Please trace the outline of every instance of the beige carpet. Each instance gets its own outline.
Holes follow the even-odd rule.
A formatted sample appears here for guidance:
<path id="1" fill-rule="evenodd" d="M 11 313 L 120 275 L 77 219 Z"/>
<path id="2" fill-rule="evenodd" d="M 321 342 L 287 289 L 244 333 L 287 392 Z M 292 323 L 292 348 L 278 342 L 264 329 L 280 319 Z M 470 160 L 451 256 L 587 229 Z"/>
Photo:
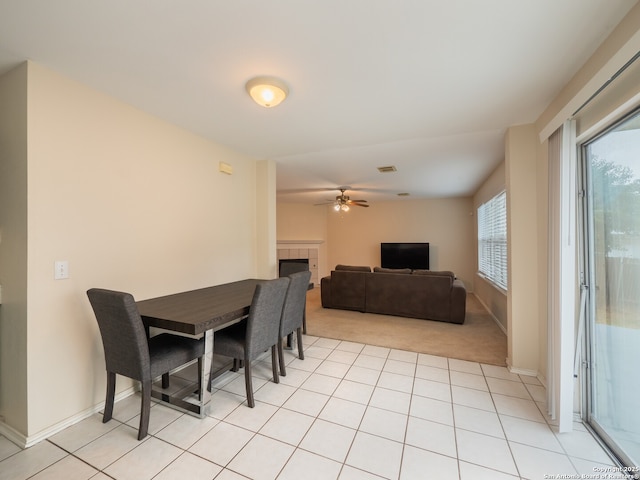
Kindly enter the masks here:
<path id="1" fill-rule="evenodd" d="M 473 294 L 467 295 L 467 310 L 465 323 L 460 325 L 434 321 L 322 308 L 320 300 L 320 288 L 317 287 L 307 293 L 307 333 L 311 335 L 417 352 L 495 365 L 504 366 L 507 354 L 507 337 Z"/>

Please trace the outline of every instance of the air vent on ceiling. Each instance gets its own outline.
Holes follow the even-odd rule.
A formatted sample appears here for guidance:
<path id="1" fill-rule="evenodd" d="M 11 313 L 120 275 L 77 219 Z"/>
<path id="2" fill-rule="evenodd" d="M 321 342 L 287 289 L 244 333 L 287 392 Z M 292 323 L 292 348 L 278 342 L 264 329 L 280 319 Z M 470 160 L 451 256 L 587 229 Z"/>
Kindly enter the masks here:
<path id="1" fill-rule="evenodd" d="M 378 167 L 378 171 L 381 173 L 388 173 L 397 171 L 396 167 L 394 166 L 385 166 L 381 167 Z"/>

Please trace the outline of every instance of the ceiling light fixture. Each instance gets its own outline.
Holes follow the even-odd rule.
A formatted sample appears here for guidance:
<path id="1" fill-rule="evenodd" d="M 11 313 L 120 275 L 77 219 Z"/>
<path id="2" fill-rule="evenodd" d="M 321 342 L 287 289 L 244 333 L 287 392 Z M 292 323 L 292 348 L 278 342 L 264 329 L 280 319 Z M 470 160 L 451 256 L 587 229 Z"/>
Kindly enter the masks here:
<path id="1" fill-rule="evenodd" d="M 262 76 L 250 79 L 246 84 L 246 90 L 254 101 L 261 106 L 268 108 L 276 106 L 285 100 L 289 92 L 288 88 L 284 82 L 274 77 Z"/>

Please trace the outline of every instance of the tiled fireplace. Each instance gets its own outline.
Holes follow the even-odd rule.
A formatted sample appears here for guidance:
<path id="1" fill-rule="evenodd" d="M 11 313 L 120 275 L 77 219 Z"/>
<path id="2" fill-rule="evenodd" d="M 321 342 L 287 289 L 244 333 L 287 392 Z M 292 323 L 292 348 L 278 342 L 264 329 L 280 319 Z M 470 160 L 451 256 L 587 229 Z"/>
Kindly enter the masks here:
<path id="1" fill-rule="evenodd" d="M 292 260 L 301 259 L 304 263 L 308 262 L 311 273 L 311 282 L 315 285 L 319 285 L 318 271 L 319 257 L 319 247 L 322 241 L 318 240 L 285 240 L 281 241 L 277 241 L 277 254 L 278 260 L 283 259 Z"/>

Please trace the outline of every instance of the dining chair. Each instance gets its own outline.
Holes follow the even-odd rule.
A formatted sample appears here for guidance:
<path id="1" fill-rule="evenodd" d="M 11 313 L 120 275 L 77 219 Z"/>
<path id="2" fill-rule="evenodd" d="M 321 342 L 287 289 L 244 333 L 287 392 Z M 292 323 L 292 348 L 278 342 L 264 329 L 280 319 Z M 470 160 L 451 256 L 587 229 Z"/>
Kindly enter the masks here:
<path id="1" fill-rule="evenodd" d="M 96 288 L 91 288 L 87 294 L 98 323 L 104 349 L 107 374 L 107 387 L 103 423 L 107 422 L 112 418 L 117 374 L 140 381 L 142 398 L 138 440 L 142 440 L 147 434 L 149 422 L 152 381 L 156 378 L 162 376 L 162 388 L 169 388 L 169 372 L 197 358 L 199 375 L 201 375 L 202 360 L 205 351 L 204 340 L 165 333 L 148 338 L 133 296 L 128 293 Z"/>
<path id="2" fill-rule="evenodd" d="M 289 276 L 294 273 L 300 272 L 309 271 L 309 263 L 305 263 L 297 261 L 282 261 L 279 268 L 279 277 L 284 277 Z M 303 315 L 303 322 L 302 331 L 305 335 L 307 333 L 306 312 Z M 290 347 L 292 342 L 292 338 L 290 335 L 288 338 L 288 346 Z M 309 282 L 308 289 L 311 289 L 315 286 Z"/>
<path id="3" fill-rule="evenodd" d="M 255 404 L 253 396 L 251 362 L 271 347 L 271 358 L 274 383 L 279 383 L 277 352 L 278 337 L 280 330 L 280 321 L 287 289 L 290 282 L 289 278 L 285 277 L 258 283 L 253 296 L 248 316 L 245 320 L 215 332 L 213 349 L 214 353 L 233 358 L 234 362 L 234 371 L 238 370 L 239 362 L 243 361 L 246 392 L 248 406 L 253 408 Z"/>
<path id="4" fill-rule="evenodd" d="M 279 277 L 287 277 L 294 273 L 305 271 L 309 271 L 309 264 L 298 261 L 287 261 L 283 260 L 279 268 Z"/>
<path id="5" fill-rule="evenodd" d="M 298 355 L 299 359 L 304 360 L 302 336 L 302 331 L 306 302 L 306 295 L 311 275 L 309 270 L 290 274 L 289 277 L 290 281 L 285 299 L 280 326 L 280 334 L 278 340 L 278 349 L 280 368 L 280 375 L 286 376 L 283 347 L 283 337 L 288 336 L 295 331 L 297 335 Z"/>

